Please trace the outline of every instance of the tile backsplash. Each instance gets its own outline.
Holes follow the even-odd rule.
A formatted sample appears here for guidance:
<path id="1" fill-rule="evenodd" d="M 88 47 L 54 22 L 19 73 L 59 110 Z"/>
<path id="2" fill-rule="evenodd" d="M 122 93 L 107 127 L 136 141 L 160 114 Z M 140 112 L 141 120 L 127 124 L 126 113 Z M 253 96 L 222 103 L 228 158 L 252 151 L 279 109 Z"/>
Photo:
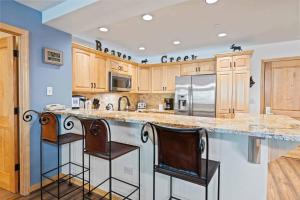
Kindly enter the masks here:
<path id="1" fill-rule="evenodd" d="M 118 101 L 119 97 L 124 96 L 128 96 L 129 99 L 131 104 L 130 109 L 135 109 L 137 108 L 137 104 L 140 100 L 141 101 L 145 102 L 147 105 L 147 109 L 158 109 L 158 105 L 164 103 L 164 98 L 174 98 L 174 94 L 155 94 L 151 93 L 147 94 L 143 94 L 127 93 L 122 92 L 120 93 L 103 93 L 87 97 L 91 99 L 96 98 L 100 99 L 100 108 L 101 110 L 105 110 L 108 103 L 112 103 L 115 111 L 118 107 Z M 124 98 L 121 103 L 121 109 L 124 109 L 126 102 Z"/>

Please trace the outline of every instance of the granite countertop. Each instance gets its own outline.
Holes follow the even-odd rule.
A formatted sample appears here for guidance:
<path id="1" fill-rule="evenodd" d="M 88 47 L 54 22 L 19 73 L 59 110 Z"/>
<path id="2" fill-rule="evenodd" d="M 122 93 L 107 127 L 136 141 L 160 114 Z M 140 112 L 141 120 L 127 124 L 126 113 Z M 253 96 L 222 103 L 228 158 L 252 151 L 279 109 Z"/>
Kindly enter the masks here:
<path id="1" fill-rule="evenodd" d="M 214 133 L 231 134 L 238 134 L 266 138 L 270 138 L 291 141 L 300 141 L 300 121 L 281 115 L 272 115 L 250 114 L 236 114 L 235 119 L 212 118 L 188 116 L 160 113 L 149 113 L 137 112 L 115 111 L 86 110 L 62 110 L 53 112 L 57 114 L 68 115 L 75 115 L 80 117 L 93 118 L 103 118 L 116 121 L 134 123 L 141 123 L 150 122 L 161 125 L 173 127 L 190 128 L 203 127 Z"/>

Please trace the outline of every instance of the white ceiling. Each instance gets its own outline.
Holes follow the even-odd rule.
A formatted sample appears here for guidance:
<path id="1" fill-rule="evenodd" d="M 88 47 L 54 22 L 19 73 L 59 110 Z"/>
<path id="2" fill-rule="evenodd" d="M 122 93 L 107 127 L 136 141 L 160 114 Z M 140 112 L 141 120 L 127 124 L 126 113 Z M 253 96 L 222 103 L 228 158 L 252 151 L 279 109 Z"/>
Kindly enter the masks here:
<path id="1" fill-rule="evenodd" d="M 55 6 L 67 0 L 15 0 L 15 1 L 20 3 L 37 10 L 42 11 L 46 10 Z"/>
<path id="2" fill-rule="evenodd" d="M 219 0 L 219 2 L 213 5 L 207 5 L 204 0 L 98 0 L 76 10 L 57 17 L 46 22 L 46 24 L 53 27 L 84 38 L 105 40 L 122 46 L 139 55 L 152 55 L 189 49 L 227 45 L 233 42 L 252 45 L 257 44 L 300 39 L 300 0 Z M 141 21 L 141 15 L 148 12 L 154 16 L 154 20 L 149 22 Z M 101 26 L 106 26 L 111 30 L 106 33 L 99 32 L 97 28 Z M 224 38 L 218 38 L 217 34 L 221 32 L 225 32 L 229 35 Z M 27 5 L 32 3 L 32 0 L 18 0 Z M 176 46 L 171 43 L 175 40 L 180 40 L 181 44 Z M 144 46 L 147 50 L 143 52 L 138 50 L 138 46 Z M 53 14 L 53 8 L 48 8 L 45 12 L 52 9 Z"/>

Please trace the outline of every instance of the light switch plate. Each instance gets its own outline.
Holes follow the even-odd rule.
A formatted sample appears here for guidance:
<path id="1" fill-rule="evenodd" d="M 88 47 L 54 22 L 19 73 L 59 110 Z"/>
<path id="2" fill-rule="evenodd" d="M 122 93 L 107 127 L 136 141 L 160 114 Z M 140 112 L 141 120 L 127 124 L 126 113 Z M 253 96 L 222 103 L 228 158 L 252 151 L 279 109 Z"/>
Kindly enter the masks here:
<path id="1" fill-rule="evenodd" d="M 47 87 L 47 96 L 52 96 L 53 94 L 53 87 Z"/>

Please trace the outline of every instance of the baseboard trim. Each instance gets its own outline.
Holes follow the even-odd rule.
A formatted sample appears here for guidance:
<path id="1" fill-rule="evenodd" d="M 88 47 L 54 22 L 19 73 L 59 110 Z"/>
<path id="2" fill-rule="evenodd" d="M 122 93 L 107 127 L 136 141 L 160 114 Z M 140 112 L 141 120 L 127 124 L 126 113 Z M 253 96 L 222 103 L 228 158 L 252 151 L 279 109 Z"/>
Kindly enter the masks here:
<path id="1" fill-rule="evenodd" d="M 40 182 L 35 184 L 30 186 L 30 193 L 34 192 L 40 189 Z M 43 186 L 46 186 L 52 183 L 54 181 L 48 180 L 50 179 L 47 179 L 43 180 Z M 54 176 L 53 176 L 50 178 L 56 181 L 58 178 L 58 176 L 56 175 Z M 62 173 L 61 172 L 59 176 L 62 177 L 65 175 Z"/>

